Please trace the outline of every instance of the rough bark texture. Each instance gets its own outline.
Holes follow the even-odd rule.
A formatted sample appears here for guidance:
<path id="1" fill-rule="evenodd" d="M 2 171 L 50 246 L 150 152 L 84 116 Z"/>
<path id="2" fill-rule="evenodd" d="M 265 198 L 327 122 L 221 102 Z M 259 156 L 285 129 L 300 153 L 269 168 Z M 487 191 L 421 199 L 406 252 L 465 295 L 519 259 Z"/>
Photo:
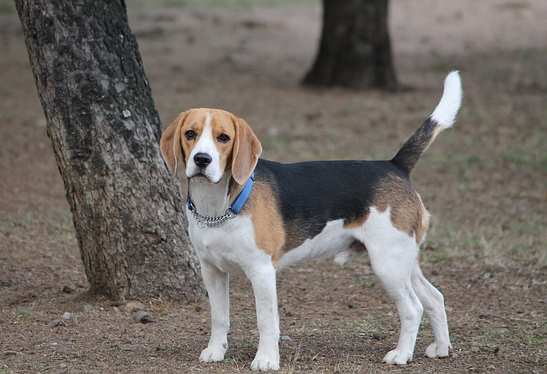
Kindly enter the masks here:
<path id="1" fill-rule="evenodd" d="M 388 25 L 388 0 L 323 0 L 323 24 L 319 47 L 315 62 L 303 80 L 303 84 L 313 86 L 339 86 L 359 89 L 364 88 L 381 88 L 389 90 L 396 90 L 398 85 L 394 67 Z"/>
<path id="2" fill-rule="evenodd" d="M 174 298 L 193 299 L 202 292 L 197 263 L 192 254 L 187 237 L 183 206 L 175 185 L 164 165 L 159 152 L 160 120 L 154 106 L 149 85 L 145 76 L 135 37 L 129 29 L 124 0 L 76 0 L 70 1 L 16 0 L 16 6 L 22 24 L 37 88 L 47 121 L 47 131 L 51 141 L 71 209 L 84 267 L 93 292 L 107 295 L 115 299 L 156 296 Z"/>

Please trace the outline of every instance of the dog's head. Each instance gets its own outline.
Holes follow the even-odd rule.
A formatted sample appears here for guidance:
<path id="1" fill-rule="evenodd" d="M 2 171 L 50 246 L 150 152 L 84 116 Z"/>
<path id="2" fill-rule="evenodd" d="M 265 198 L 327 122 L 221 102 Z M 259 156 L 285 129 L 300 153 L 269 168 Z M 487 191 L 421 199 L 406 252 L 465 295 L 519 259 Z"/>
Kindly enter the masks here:
<path id="1" fill-rule="evenodd" d="M 245 184 L 255 167 L 262 150 L 262 145 L 246 121 L 226 111 L 215 109 L 198 108 L 189 110 L 180 114 L 162 133 L 160 144 L 161 153 L 171 173 L 176 174 L 178 168 L 184 166 L 186 177 L 204 176 L 212 183 L 218 183 L 228 171 L 234 180 L 241 185 Z"/>

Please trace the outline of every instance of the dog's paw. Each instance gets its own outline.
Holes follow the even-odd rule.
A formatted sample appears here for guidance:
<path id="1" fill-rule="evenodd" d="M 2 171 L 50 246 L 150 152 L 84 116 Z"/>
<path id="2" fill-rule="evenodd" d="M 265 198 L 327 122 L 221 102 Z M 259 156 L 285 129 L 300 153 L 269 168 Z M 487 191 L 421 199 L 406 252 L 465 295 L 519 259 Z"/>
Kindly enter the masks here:
<path id="1" fill-rule="evenodd" d="M 401 351 L 398 349 L 394 349 L 387 353 L 384 358 L 383 361 L 388 364 L 404 365 L 411 361 L 412 359 L 412 352 L 409 352 Z"/>
<path id="2" fill-rule="evenodd" d="M 226 344 L 219 346 L 209 346 L 201 352 L 199 360 L 202 362 L 216 362 L 224 360 L 224 356 L 226 351 Z"/>
<path id="3" fill-rule="evenodd" d="M 334 260 L 335 263 L 340 266 L 343 266 L 350 262 L 352 257 L 352 251 L 350 250 L 345 250 L 347 251 L 343 251 L 335 255 Z"/>
<path id="4" fill-rule="evenodd" d="M 251 364 L 251 370 L 279 370 L 279 355 L 274 353 L 268 354 L 258 351 L 254 359 Z"/>
<path id="5" fill-rule="evenodd" d="M 430 358 L 439 358 L 448 357 L 451 346 L 449 343 L 439 344 L 435 342 L 434 342 L 428 346 L 425 352 L 425 355 Z"/>

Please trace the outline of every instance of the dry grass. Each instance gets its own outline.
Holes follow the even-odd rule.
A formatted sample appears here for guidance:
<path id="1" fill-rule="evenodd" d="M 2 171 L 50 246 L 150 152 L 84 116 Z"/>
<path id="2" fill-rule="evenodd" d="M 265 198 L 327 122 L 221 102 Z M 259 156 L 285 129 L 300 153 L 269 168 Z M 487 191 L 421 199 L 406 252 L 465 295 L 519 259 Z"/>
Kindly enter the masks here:
<path id="1" fill-rule="evenodd" d="M 278 281 L 283 334 L 292 339 L 282 343 L 282 372 L 542 372 L 546 363 L 545 338 L 547 334 L 545 295 L 547 260 L 547 71 L 545 64 L 547 6 L 541 1 L 442 2 L 422 0 L 392 3 L 392 30 L 400 79 L 412 89 L 393 96 L 379 92 L 307 91 L 296 84 L 313 57 L 320 13 L 316 2 L 269 6 L 156 8 L 129 2 L 132 26 L 137 34 L 156 101 L 165 124 L 184 108 L 202 106 L 222 107 L 246 117 L 263 141 L 266 157 L 283 161 L 340 158 L 388 158 L 434 107 L 444 74 L 456 67 L 462 71 L 465 94 L 463 109 L 455 128 L 442 134 L 417 166 L 413 179 L 433 215 L 433 225 L 422 253 L 423 270 L 445 293 L 455 354 L 448 360 L 427 360 L 422 354 L 432 335 L 425 320 L 418 342 L 415 361 L 406 368 L 387 368 L 379 362 L 395 342 L 398 328 L 395 311 L 371 272 L 364 255 L 342 270 L 330 263 L 316 263 L 283 272 Z M 20 31 L 13 14 L 0 17 L 0 38 L 5 44 L 0 59 L 0 219 L 0 335 L 0 372 L 246 372 L 256 347 L 254 308 L 246 281 L 237 277 L 233 284 L 233 326 L 227 363 L 201 366 L 196 359 L 207 341 L 208 311 L 206 300 L 189 306 L 155 299 L 148 305 L 158 322 L 148 325 L 134 324 L 126 311 L 105 301 L 85 297 L 86 284 L 63 190 L 45 132 L 45 123 L 36 96 Z M 65 327 L 51 328 L 47 324 L 67 311 L 73 312 L 77 319 Z M 73 295 L 60 292 L 64 285 L 75 289 Z"/>

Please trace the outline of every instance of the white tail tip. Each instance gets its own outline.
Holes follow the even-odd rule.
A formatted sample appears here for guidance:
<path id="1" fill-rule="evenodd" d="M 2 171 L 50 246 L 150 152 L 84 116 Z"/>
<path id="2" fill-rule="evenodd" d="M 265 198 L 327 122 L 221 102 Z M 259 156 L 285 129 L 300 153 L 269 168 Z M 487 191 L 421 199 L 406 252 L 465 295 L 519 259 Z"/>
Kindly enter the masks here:
<path id="1" fill-rule="evenodd" d="M 443 93 L 440 101 L 431 115 L 431 119 L 440 125 L 441 127 L 446 128 L 451 127 L 454 123 L 459 109 L 461 105 L 462 97 L 462 88 L 460 76 L 458 71 L 451 71 L 445 79 Z"/>

